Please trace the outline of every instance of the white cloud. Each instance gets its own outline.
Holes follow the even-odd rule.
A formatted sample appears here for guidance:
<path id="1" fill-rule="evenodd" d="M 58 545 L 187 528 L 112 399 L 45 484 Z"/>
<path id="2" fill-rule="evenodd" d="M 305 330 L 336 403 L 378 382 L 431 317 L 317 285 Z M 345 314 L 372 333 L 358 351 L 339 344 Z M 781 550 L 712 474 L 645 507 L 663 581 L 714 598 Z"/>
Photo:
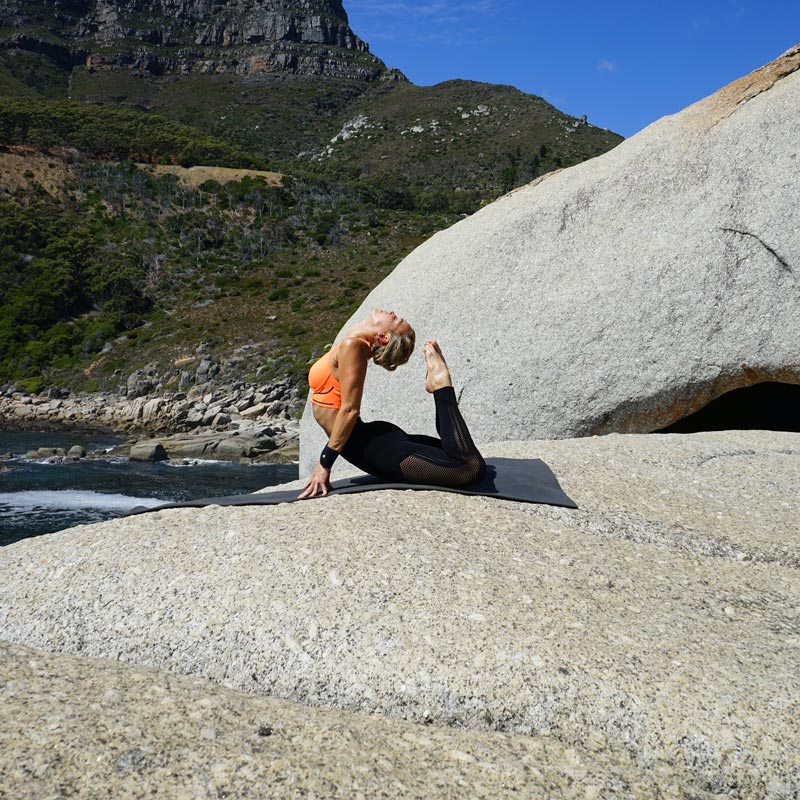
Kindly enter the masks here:
<path id="1" fill-rule="evenodd" d="M 738 0 L 729 0 L 729 5 L 733 6 L 733 17 L 739 17 L 743 15 L 746 11 L 744 5 Z"/>
<path id="2" fill-rule="evenodd" d="M 613 73 L 617 71 L 618 67 L 617 63 L 611 60 L 604 59 L 599 62 L 596 67 L 598 70 L 603 71 L 610 73 Z"/>

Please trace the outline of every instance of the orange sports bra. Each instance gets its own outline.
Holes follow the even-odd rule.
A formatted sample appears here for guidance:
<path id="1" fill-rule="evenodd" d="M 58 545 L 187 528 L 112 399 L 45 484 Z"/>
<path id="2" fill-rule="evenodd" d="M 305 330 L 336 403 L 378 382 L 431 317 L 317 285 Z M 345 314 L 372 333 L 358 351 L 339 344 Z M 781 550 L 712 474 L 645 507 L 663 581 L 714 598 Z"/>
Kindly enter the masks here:
<path id="1" fill-rule="evenodd" d="M 316 361 L 312 366 L 308 375 L 308 381 L 311 392 L 310 400 L 312 404 L 320 407 L 337 409 L 341 408 L 341 387 L 339 382 L 332 373 L 331 358 L 335 346 Z M 369 341 L 365 339 L 358 339 L 369 345 Z"/>

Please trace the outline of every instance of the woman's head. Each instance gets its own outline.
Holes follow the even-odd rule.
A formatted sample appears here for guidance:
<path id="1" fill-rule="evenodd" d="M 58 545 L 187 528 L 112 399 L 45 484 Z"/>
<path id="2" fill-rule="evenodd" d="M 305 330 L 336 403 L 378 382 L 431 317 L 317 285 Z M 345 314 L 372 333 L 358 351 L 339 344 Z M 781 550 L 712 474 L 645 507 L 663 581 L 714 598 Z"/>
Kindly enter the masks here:
<path id="1" fill-rule="evenodd" d="M 407 362 L 413 353 L 415 342 L 415 332 L 408 322 L 391 311 L 386 311 L 382 309 L 373 309 L 368 320 L 375 330 L 376 334 L 372 349 L 372 358 L 375 363 L 390 371 L 394 371 L 397 367 Z"/>

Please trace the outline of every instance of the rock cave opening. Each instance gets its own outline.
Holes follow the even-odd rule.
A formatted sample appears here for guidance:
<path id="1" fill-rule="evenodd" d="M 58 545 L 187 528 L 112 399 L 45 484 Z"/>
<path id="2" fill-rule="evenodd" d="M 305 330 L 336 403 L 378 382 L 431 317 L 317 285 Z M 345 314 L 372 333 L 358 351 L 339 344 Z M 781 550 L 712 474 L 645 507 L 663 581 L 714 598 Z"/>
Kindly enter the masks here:
<path id="1" fill-rule="evenodd" d="M 653 433 L 692 433 L 706 431 L 744 429 L 800 432 L 800 385 L 777 382 L 762 382 L 725 393 L 697 411 Z"/>

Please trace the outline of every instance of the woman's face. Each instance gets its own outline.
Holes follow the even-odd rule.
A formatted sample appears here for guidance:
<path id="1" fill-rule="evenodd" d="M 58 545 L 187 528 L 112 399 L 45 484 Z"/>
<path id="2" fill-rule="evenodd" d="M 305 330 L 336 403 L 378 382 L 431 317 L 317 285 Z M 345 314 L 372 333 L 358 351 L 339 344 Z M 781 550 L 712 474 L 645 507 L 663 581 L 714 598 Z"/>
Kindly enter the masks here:
<path id="1" fill-rule="evenodd" d="M 375 325 L 381 332 L 405 334 L 411 331 L 411 326 L 404 318 L 400 317 L 394 312 L 376 308 L 372 310 L 368 319 L 369 323 Z"/>

